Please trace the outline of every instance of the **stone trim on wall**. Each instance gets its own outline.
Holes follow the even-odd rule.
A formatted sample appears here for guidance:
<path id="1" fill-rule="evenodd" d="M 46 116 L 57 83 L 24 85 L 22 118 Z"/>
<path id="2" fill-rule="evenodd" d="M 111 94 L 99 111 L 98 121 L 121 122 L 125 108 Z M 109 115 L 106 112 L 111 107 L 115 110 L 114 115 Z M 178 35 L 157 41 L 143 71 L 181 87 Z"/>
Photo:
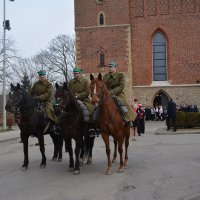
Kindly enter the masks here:
<path id="1" fill-rule="evenodd" d="M 197 105 L 199 109 L 200 107 L 199 95 L 200 93 L 200 85 L 187 85 L 183 86 L 179 85 L 181 86 L 174 86 L 158 87 L 160 86 L 154 87 L 132 87 L 133 96 L 139 99 L 142 97 L 142 98 L 146 99 L 145 105 L 149 106 L 153 106 L 153 103 L 155 95 L 160 91 L 163 91 L 164 93 L 175 101 L 177 105 L 182 105 L 186 104 L 191 105 Z"/>
<path id="2" fill-rule="evenodd" d="M 77 27 L 76 26 L 75 31 L 85 29 L 92 29 L 105 28 L 120 27 L 130 26 L 130 24 L 117 24 L 115 25 L 111 25 L 97 26 L 83 27 Z"/>

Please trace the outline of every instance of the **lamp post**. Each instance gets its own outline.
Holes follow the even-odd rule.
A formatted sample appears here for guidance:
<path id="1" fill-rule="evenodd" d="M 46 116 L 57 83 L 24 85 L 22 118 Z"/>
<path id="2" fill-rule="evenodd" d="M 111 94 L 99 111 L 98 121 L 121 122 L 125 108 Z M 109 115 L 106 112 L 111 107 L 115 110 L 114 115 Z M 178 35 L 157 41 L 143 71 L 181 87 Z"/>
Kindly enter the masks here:
<path id="1" fill-rule="evenodd" d="M 6 112 L 5 108 L 6 102 L 6 89 L 5 85 L 6 79 L 6 29 L 9 30 L 10 30 L 10 24 L 9 20 L 6 20 L 6 4 L 5 0 L 4 0 L 3 7 L 3 128 L 5 131 L 6 127 Z M 15 0 L 11 0 L 9 1 L 13 1 Z"/>

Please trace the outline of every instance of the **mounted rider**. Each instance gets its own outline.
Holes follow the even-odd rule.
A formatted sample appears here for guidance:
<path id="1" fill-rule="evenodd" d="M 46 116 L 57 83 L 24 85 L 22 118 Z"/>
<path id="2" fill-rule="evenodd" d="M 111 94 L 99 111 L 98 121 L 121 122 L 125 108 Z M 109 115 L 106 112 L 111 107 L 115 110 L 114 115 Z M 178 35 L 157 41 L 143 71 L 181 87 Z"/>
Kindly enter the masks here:
<path id="1" fill-rule="evenodd" d="M 91 123 L 90 119 L 92 115 L 94 107 L 91 102 L 89 97 L 90 93 L 90 89 L 89 82 L 86 78 L 83 77 L 82 72 L 83 70 L 80 68 L 76 67 L 73 69 L 73 73 L 74 77 L 73 79 L 69 81 L 68 86 L 69 88 L 73 93 L 77 99 L 83 113 L 84 121 L 90 125 L 91 125 Z"/>
<path id="2" fill-rule="evenodd" d="M 119 98 L 120 103 L 126 107 L 123 112 L 124 112 L 123 117 L 125 121 L 126 122 L 132 127 L 135 117 L 130 105 L 127 102 L 127 100 L 124 92 L 125 84 L 125 78 L 123 74 L 124 73 L 117 72 L 117 70 L 118 64 L 113 60 L 111 60 L 108 65 L 109 68 L 109 72 L 104 75 L 103 79 L 105 84 L 110 92 L 111 96 L 117 96 L 117 98 Z"/>
<path id="3" fill-rule="evenodd" d="M 47 117 L 47 121 L 55 124 L 57 120 L 57 119 L 54 113 L 52 103 L 51 104 L 52 96 L 52 85 L 47 79 L 46 75 L 46 71 L 45 70 L 41 70 L 37 72 L 38 76 L 38 81 L 35 82 L 33 86 L 30 90 L 30 93 L 38 103 L 43 103 L 44 105 Z M 49 122 L 48 124 L 50 125 Z"/>

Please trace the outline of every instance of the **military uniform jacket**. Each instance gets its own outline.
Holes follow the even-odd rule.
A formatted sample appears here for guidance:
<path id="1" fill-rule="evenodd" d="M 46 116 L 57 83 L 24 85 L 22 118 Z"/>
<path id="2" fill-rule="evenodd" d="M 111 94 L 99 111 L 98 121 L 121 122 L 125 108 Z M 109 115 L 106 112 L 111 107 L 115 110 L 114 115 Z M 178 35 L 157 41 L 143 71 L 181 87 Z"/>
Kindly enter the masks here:
<path id="1" fill-rule="evenodd" d="M 47 117 L 51 119 L 52 121 L 56 122 L 56 120 L 57 120 L 55 115 L 53 109 L 51 102 L 52 96 L 52 84 L 47 81 L 49 80 L 45 80 L 44 82 L 37 81 L 33 86 L 30 91 L 30 94 L 35 97 L 37 96 L 40 97 L 41 101 L 45 104 L 46 114 L 47 112 Z"/>
<path id="2" fill-rule="evenodd" d="M 93 105 L 92 105 L 90 100 L 89 97 L 90 90 L 89 83 L 87 79 L 82 77 L 77 78 L 79 79 L 73 79 L 69 81 L 68 86 L 70 90 L 75 94 L 73 95 L 76 95 L 78 100 L 82 101 L 86 106 L 89 112 L 89 114 L 91 114 L 93 110 Z"/>
<path id="3" fill-rule="evenodd" d="M 44 82 L 37 81 L 33 86 L 30 91 L 30 94 L 33 96 L 39 96 L 42 102 L 51 102 L 52 90 L 52 84 L 47 81 L 49 80 L 45 80 Z"/>
<path id="4" fill-rule="evenodd" d="M 111 74 L 109 73 L 105 74 L 103 78 L 104 82 L 108 89 L 111 93 L 112 94 L 117 96 L 121 100 L 123 104 L 127 107 L 128 111 L 124 116 L 127 122 L 132 120 L 134 121 L 135 117 L 132 108 L 131 110 L 131 106 L 127 103 L 126 97 L 124 92 L 125 86 L 125 79 L 123 74 L 121 73 L 116 72 Z"/>

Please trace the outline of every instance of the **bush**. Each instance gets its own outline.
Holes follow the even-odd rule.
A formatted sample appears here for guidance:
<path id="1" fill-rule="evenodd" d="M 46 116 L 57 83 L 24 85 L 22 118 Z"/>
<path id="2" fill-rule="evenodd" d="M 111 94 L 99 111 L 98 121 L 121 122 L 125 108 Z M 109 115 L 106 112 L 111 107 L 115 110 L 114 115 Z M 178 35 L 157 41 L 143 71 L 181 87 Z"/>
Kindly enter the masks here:
<path id="1" fill-rule="evenodd" d="M 177 127 L 180 128 L 187 128 L 200 127 L 200 113 L 190 112 L 184 112 L 178 111 L 177 114 Z"/>

